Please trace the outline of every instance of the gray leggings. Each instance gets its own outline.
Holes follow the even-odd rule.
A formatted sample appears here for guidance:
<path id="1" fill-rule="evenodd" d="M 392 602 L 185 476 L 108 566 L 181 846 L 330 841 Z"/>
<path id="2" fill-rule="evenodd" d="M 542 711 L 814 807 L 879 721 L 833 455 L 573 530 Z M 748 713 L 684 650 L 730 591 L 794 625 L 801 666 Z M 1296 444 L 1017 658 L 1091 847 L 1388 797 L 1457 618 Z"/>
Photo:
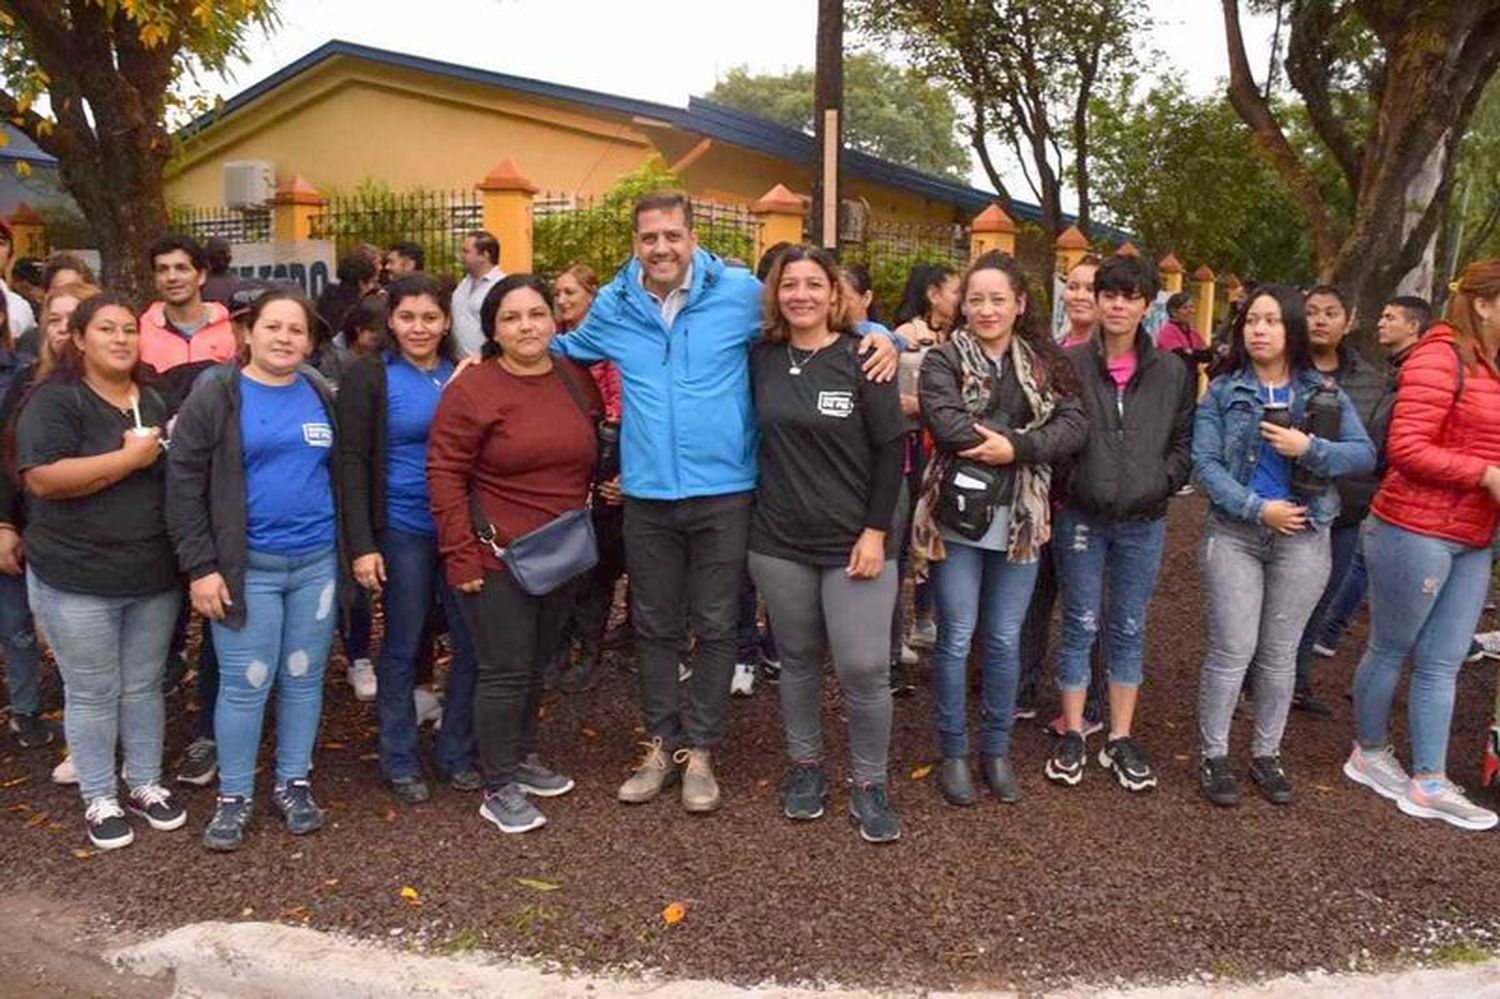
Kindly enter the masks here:
<path id="1" fill-rule="evenodd" d="M 1207 758 L 1227 755 L 1233 713 L 1248 667 L 1255 664 L 1255 722 L 1252 756 L 1277 755 L 1293 695 L 1296 653 L 1301 634 L 1325 586 L 1331 559 L 1328 528 L 1308 529 L 1296 535 L 1281 535 L 1261 525 L 1228 521 L 1214 515 L 1210 518 L 1203 543 L 1202 564 L 1209 600 L 1209 650 L 1201 674 L 1199 714 L 1202 751 Z"/>
<path id="2" fill-rule="evenodd" d="M 899 582 L 896 561 L 888 560 L 876 580 L 849 580 L 843 567 L 816 566 L 750 552 L 749 570 L 764 600 L 781 658 L 780 697 L 788 754 L 794 762 L 822 763 L 821 686 L 824 649 L 830 646 L 843 697 L 843 709 L 848 720 L 852 775 L 856 782 L 885 783 L 893 706 L 889 684 L 889 624 Z"/>

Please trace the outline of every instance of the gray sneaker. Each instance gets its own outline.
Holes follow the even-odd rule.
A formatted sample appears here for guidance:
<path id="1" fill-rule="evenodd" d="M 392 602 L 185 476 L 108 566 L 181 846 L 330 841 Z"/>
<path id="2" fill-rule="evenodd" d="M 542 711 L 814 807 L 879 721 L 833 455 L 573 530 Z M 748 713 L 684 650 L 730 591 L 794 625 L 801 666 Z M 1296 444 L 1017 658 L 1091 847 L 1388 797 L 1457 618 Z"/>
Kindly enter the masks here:
<path id="1" fill-rule="evenodd" d="M 546 819 L 529 800 L 519 784 L 512 782 L 486 794 L 479 810 L 481 816 L 507 834 L 525 833 L 545 825 Z"/>
<path id="2" fill-rule="evenodd" d="M 309 782 L 305 779 L 295 779 L 274 786 L 271 797 L 272 805 L 283 816 L 288 832 L 293 835 L 305 835 L 323 828 L 325 818 L 324 813 L 314 800 Z"/>
<path id="3" fill-rule="evenodd" d="M 680 750 L 674 756 L 674 761 L 685 763 L 681 796 L 683 805 L 688 812 L 705 813 L 717 809 L 720 803 L 720 792 L 711 765 L 711 755 L 708 749 L 697 748 Z"/>
<path id="4" fill-rule="evenodd" d="M 782 782 L 781 793 L 783 812 L 787 818 L 800 821 L 818 820 L 824 813 L 824 802 L 828 795 L 828 785 L 821 766 L 814 763 L 801 763 L 794 765 Z"/>
<path id="5" fill-rule="evenodd" d="M 668 756 L 661 739 L 657 737 L 644 744 L 647 750 L 644 757 L 632 774 L 620 787 L 616 798 L 623 803 L 638 804 L 653 800 L 665 786 L 678 778 L 679 772 Z"/>
<path id="6" fill-rule="evenodd" d="M 868 782 L 853 784 L 850 793 L 850 817 L 858 828 L 861 838 L 870 843 L 892 842 L 900 838 L 900 820 L 890 806 L 885 785 Z"/>
<path id="7" fill-rule="evenodd" d="M 555 797 L 565 794 L 574 788 L 575 782 L 569 777 L 556 773 L 544 764 L 536 753 L 531 753 L 515 767 L 514 782 L 524 793 L 541 797 Z"/>
<path id="8" fill-rule="evenodd" d="M 1461 829 L 1480 831 L 1493 828 L 1500 820 L 1496 813 L 1470 802 L 1459 787 L 1444 777 L 1431 780 L 1409 780 L 1405 793 L 1397 800 L 1398 807 L 1405 813 L 1415 817 L 1440 819 Z"/>
<path id="9" fill-rule="evenodd" d="M 1399 801 L 1406 792 L 1410 777 L 1399 762 L 1390 746 L 1373 750 L 1363 749 L 1356 742 L 1342 769 L 1347 778 L 1368 788 L 1390 801 Z"/>

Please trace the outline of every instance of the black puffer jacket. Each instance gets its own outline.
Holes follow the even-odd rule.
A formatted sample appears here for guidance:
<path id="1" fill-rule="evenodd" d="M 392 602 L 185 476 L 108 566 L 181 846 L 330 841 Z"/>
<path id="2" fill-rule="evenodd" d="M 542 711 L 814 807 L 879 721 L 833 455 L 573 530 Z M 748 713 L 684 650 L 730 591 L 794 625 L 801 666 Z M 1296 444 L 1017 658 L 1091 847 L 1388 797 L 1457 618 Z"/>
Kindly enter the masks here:
<path id="1" fill-rule="evenodd" d="M 1348 397 L 1367 431 L 1374 420 L 1386 388 L 1386 373 L 1365 358 L 1346 341 L 1338 347 L 1339 368 L 1335 375 L 1336 382 Z M 1339 477 L 1334 481 L 1342 503 L 1334 526 L 1352 526 L 1365 519 L 1380 483 L 1379 471 Z"/>
<path id="2" fill-rule="evenodd" d="M 1084 448 L 1073 459 L 1066 478 L 1065 505 L 1086 513 L 1118 520 L 1154 520 L 1166 515 L 1169 498 L 1188 481 L 1191 471 L 1191 436 L 1197 379 L 1189 378 L 1187 368 L 1172 354 L 1158 351 L 1144 331 L 1136 332 L 1137 369 L 1121 393 L 1108 371 L 1102 347 L 1096 339 L 1067 350 L 1080 382 L 1091 430 Z"/>

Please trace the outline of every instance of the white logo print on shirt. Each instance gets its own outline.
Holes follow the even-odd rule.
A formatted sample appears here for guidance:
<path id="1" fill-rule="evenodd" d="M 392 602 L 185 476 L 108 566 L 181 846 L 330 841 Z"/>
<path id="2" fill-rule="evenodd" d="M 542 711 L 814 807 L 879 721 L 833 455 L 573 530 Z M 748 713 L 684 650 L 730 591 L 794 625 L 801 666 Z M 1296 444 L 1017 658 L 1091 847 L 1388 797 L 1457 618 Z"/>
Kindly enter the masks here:
<path id="1" fill-rule="evenodd" d="M 313 447 L 328 448 L 332 446 L 333 438 L 331 426 L 327 423 L 315 422 L 302 424 L 302 432 L 305 443 Z"/>
<path id="2" fill-rule="evenodd" d="M 848 418 L 854 412 L 854 400 L 852 391 L 821 391 L 818 396 L 818 411 L 821 415 L 839 418 Z"/>

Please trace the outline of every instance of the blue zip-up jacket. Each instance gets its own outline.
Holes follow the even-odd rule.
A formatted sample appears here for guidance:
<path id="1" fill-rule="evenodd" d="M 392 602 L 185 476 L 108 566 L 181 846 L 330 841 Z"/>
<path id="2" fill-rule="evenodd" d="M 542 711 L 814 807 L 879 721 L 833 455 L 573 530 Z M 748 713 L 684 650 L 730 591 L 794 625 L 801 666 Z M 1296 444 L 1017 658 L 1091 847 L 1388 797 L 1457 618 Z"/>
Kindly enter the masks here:
<path id="1" fill-rule="evenodd" d="M 1213 380 L 1195 412 L 1192 446 L 1193 476 L 1208 497 L 1214 510 L 1231 519 L 1259 524 L 1265 500 L 1249 488 L 1260 450 L 1262 410 L 1258 379 L 1251 365 Z M 1341 412 L 1340 440 L 1334 442 L 1313 436 L 1309 450 L 1295 462 L 1322 476 L 1333 478 L 1370 471 L 1375 465 L 1375 450 L 1349 397 L 1340 389 L 1338 393 Z M 1294 426 L 1300 426 L 1308 397 L 1323 381 L 1323 376 L 1312 369 L 1299 370 L 1292 383 L 1291 415 Z M 1337 489 L 1328 489 L 1309 503 L 1308 517 L 1313 527 L 1324 528 L 1337 517 L 1341 505 Z"/>
<path id="2" fill-rule="evenodd" d="M 670 329 L 663 324 L 660 308 L 641 283 L 641 265 L 633 258 L 597 296 L 581 325 L 553 340 L 553 349 L 583 364 L 607 359 L 615 363 L 622 379 L 621 459 L 623 493 L 637 499 L 672 500 L 753 491 L 757 482 L 757 434 L 749 379 L 748 346 L 760 335 L 762 324 L 761 285 L 749 270 L 727 267 L 719 258 L 700 248 L 693 253 L 691 288 Z"/>

